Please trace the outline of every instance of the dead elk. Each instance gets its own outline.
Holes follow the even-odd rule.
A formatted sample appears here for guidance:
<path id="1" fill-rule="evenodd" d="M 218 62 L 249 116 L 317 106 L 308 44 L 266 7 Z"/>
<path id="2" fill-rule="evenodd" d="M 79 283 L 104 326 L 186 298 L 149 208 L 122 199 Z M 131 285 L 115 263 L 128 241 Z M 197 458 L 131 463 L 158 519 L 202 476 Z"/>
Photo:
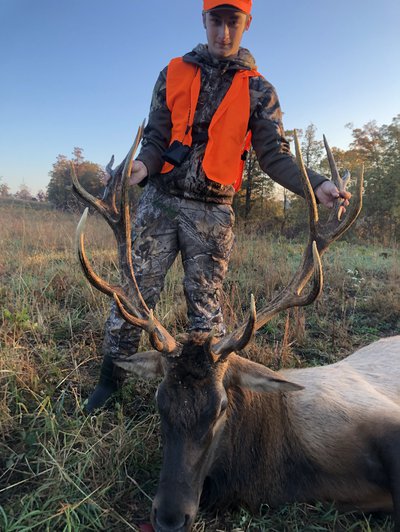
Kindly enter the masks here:
<path id="1" fill-rule="evenodd" d="M 104 216 L 114 231 L 118 243 L 121 286 L 111 286 L 96 275 L 86 257 L 82 240 L 86 213 L 78 226 L 78 253 L 85 275 L 94 286 L 115 299 L 125 320 L 147 331 L 155 351 L 135 354 L 120 366 L 144 378 L 162 377 L 157 396 L 163 443 L 163 461 L 157 493 L 154 499 L 151 518 L 154 527 L 158 532 L 187 531 L 191 529 L 200 504 L 218 507 L 244 505 L 256 512 L 262 502 L 273 506 L 294 501 L 334 501 L 339 505 L 364 511 L 381 510 L 394 512 L 396 527 L 400 531 L 400 336 L 382 340 L 362 349 L 340 362 L 327 366 L 274 372 L 237 354 L 249 342 L 253 333 L 283 309 L 311 304 L 321 291 L 322 277 L 319 255 L 352 224 L 361 209 L 362 178 L 360 179 L 349 212 L 344 216 L 339 200 L 327 224 L 320 225 L 316 203 L 297 147 L 297 153 L 309 210 L 310 234 L 300 269 L 286 288 L 256 315 L 253 299 L 248 322 L 223 339 L 193 338 L 182 345 L 169 335 L 142 298 L 134 276 L 131 254 L 129 209 L 127 199 L 127 178 L 133 154 L 141 135 L 140 131 L 123 170 L 121 166 L 114 172 L 103 200 L 97 200 L 85 192 L 74 177 L 74 188 Z M 327 149 L 333 177 L 338 186 L 342 185 L 328 146 Z M 305 295 L 302 290 L 313 276 L 312 288 Z"/>

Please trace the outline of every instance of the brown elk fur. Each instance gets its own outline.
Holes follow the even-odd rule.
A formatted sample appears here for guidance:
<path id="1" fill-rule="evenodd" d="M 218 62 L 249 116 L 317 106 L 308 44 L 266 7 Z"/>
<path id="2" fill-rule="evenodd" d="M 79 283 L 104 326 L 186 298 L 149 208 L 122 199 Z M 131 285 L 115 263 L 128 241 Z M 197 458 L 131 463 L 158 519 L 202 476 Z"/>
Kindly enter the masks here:
<path id="1" fill-rule="evenodd" d="M 280 376 L 304 386 L 304 390 L 290 393 L 258 393 L 234 387 L 230 389 L 231 409 L 222 439 L 231 443 L 230 449 L 224 446 L 220 454 L 225 462 L 230 458 L 231 463 L 217 468 L 226 472 L 226 483 L 218 482 L 220 499 L 230 502 L 234 494 L 238 501 L 254 509 L 264 502 L 273 505 L 294 501 L 324 500 L 366 511 L 377 510 L 390 510 L 392 506 L 388 472 L 380 450 L 381 444 L 395 446 L 400 456 L 400 336 L 377 342 L 358 351 L 341 362 L 329 366 L 281 371 Z M 234 374 L 237 366 L 241 367 L 242 359 L 231 357 L 229 371 Z"/>
<path id="2" fill-rule="evenodd" d="M 364 511 L 393 510 L 392 493 L 395 500 L 395 512 L 397 527 L 399 522 L 400 460 L 400 335 L 373 343 L 341 361 L 327 366 L 287 370 L 277 373 L 233 353 L 219 365 L 203 355 L 201 347 L 185 349 L 181 356 L 164 363 L 165 376 L 160 388 L 162 395 L 158 400 L 164 438 L 164 451 L 168 457 L 169 431 L 173 431 L 175 439 L 191 440 L 191 448 L 209 431 L 219 432 L 201 485 L 203 505 L 220 508 L 226 506 L 243 505 L 256 512 L 263 502 L 273 506 L 295 501 L 305 502 L 317 500 L 336 503 L 339 507 Z M 218 421 L 217 409 L 222 387 L 227 396 L 227 408 L 222 421 Z M 135 372 L 135 359 L 139 355 L 133 355 L 130 363 L 121 363 L 122 366 Z M 168 478 L 169 489 L 174 489 L 173 471 Z M 180 469 L 179 457 L 175 463 L 166 467 Z M 197 478 L 194 466 L 188 475 Z M 190 463 L 190 456 L 183 459 Z M 149 374 L 154 376 L 154 367 Z"/>

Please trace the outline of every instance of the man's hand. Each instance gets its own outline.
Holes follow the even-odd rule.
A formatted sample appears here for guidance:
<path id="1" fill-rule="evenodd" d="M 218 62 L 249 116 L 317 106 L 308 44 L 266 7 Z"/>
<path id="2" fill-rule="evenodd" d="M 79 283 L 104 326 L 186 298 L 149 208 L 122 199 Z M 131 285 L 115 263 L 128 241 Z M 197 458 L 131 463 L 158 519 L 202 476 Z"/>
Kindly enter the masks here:
<path id="1" fill-rule="evenodd" d="M 148 176 L 148 172 L 147 168 L 143 162 L 138 160 L 134 160 L 132 164 L 132 168 L 129 183 L 130 185 L 134 185 L 139 183 Z M 103 181 L 106 186 L 113 174 L 112 172 L 108 172 L 104 177 Z"/>
<path id="2" fill-rule="evenodd" d="M 129 182 L 130 185 L 134 185 L 138 184 L 144 179 L 148 176 L 148 171 L 146 166 L 143 162 L 139 160 L 135 160 L 132 165 L 132 169 L 131 176 Z"/>
<path id="3" fill-rule="evenodd" d="M 351 193 L 345 191 L 339 191 L 336 186 L 332 181 L 327 180 L 320 184 L 314 191 L 316 197 L 321 204 L 329 208 L 333 208 L 334 202 L 338 197 L 343 198 L 343 207 L 349 206 L 349 200 L 351 197 Z"/>

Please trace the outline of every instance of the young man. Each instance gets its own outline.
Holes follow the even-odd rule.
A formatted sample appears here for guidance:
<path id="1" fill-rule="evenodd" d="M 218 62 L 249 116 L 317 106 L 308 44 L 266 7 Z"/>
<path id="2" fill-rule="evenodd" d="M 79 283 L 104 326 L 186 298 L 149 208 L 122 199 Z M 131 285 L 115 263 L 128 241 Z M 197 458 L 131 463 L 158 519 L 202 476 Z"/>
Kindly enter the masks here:
<path id="1" fill-rule="evenodd" d="M 140 153 L 133 165 L 131 183 L 145 185 L 135 220 L 133 254 L 136 277 L 143 296 L 150 309 L 156 305 L 168 270 L 180 251 L 184 269 L 184 289 L 188 312 L 188 332 L 207 333 L 213 328 L 223 335 L 225 330 L 219 299 L 234 241 L 232 200 L 241 179 L 242 159 L 248 132 L 262 169 L 277 182 L 299 195 L 303 194 L 297 165 L 284 136 L 281 111 L 275 88 L 257 72 L 254 59 L 248 50 L 240 47 L 243 34 L 251 25 L 251 0 L 233 0 L 223 3 L 217 0 L 203 0 L 203 22 L 207 36 L 207 45 L 199 45 L 181 58 L 174 59 L 160 74 L 154 89 L 149 117 Z M 100 379 L 86 406 L 88 413 L 103 405 L 121 383 L 121 371 L 114 366 L 113 360 L 130 355 L 137 350 L 141 333 L 123 320 L 113 304 L 106 326 L 103 348 L 104 356 Z M 309 177 L 319 202 L 330 207 L 339 195 L 334 183 L 309 169 Z M 349 193 L 340 193 L 347 203 Z"/>

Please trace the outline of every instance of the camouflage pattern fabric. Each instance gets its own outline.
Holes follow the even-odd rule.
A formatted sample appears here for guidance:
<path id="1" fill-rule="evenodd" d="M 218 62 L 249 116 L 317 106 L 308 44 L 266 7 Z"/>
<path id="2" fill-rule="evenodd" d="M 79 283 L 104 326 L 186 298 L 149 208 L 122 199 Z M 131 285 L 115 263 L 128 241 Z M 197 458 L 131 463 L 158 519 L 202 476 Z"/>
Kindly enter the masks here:
<path id="1" fill-rule="evenodd" d="M 193 148 L 188 158 L 180 167 L 176 167 L 166 174 L 160 174 L 163 164 L 162 155 L 169 144 L 171 132 L 171 115 L 166 103 L 166 81 L 167 67 L 161 72 L 154 88 L 149 117 L 138 159 L 146 165 L 149 173 L 149 180 L 157 188 L 174 195 L 203 202 L 231 204 L 235 191 L 233 186 L 225 186 L 208 179 L 202 167 L 202 162 L 206 148 L 208 128 L 214 114 L 222 101 L 230 86 L 237 70 L 249 70 L 256 67 L 254 58 L 246 48 L 240 48 L 237 57 L 227 60 L 217 60 L 209 54 L 207 46 L 200 44 L 195 49 L 183 56 L 184 61 L 197 65 L 201 70 L 201 88 L 194 118 L 193 129 Z M 260 76 L 249 79 L 250 97 L 250 112 L 249 129 L 252 133 L 252 143 L 262 170 L 278 183 L 299 195 L 303 195 L 303 191 L 298 167 L 295 159 L 291 153 L 289 144 L 285 137 L 279 100 L 274 88 L 264 77 Z M 327 179 L 308 168 L 311 183 L 314 188 Z"/>
<path id="2" fill-rule="evenodd" d="M 255 69 L 255 60 L 247 49 L 241 48 L 236 58 L 219 61 L 210 55 L 206 45 L 200 45 L 184 56 L 184 60 L 199 66 L 201 70 L 201 87 L 193 125 L 193 145 L 189 156 L 183 164 L 166 174 L 160 174 L 163 164 L 162 155 L 169 144 L 171 133 L 171 115 L 166 103 L 166 67 L 160 74 L 154 89 L 148 121 L 138 158 L 147 166 L 149 177 L 141 199 L 134 230 L 134 263 L 138 284 L 148 305 L 153 308 L 158 300 L 164 284 L 165 275 L 180 251 L 184 268 L 184 289 L 188 310 L 188 332 L 210 331 L 214 326 L 221 335 L 225 331 L 219 301 L 220 290 L 225 276 L 234 239 L 232 229 L 234 216 L 231 206 L 235 190 L 232 186 L 225 186 L 208 179 L 203 170 L 202 163 L 206 147 L 208 127 L 215 112 L 229 88 L 236 70 Z M 276 181 L 296 193 L 303 195 L 298 167 L 285 138 L 279 101 L 273 86 L 261 76 L 249 79 L 251 105 L 249 127 L 252 132 L 252 142 L 262 169 Z M 115 358 L 136 352 L 141 332 L 124 322 L 114 305 L 106 324 L 104 351 Z M 314 188 L 327 178 L 309 170 L 309 177 Z"/>
<path id="3" fill-rule="evenodd" d="M 188 331 L 209 331 L 214 327 L 219 334 L 225 334 L 225 329 L 220 304 L 220 292 L 227 269 L 234 241 L 233 227 L 234 215 L 231 206 L 193 201 L 171 195 L 148 185 L 140 199 L 133 232 L 133 259 L 136 278 L 143 297 L 150 308 L 154 308 L 162 291 L 166 274 L 180 251 L 184 270 L 184 278 L 183 282 L 188 312 Z M 113 303 L 110 315 L 106 323 L 103 351 L 115 358 L 122 358 L 136 352 L 140 339 L 141 331 L 124 321 Z"/>

